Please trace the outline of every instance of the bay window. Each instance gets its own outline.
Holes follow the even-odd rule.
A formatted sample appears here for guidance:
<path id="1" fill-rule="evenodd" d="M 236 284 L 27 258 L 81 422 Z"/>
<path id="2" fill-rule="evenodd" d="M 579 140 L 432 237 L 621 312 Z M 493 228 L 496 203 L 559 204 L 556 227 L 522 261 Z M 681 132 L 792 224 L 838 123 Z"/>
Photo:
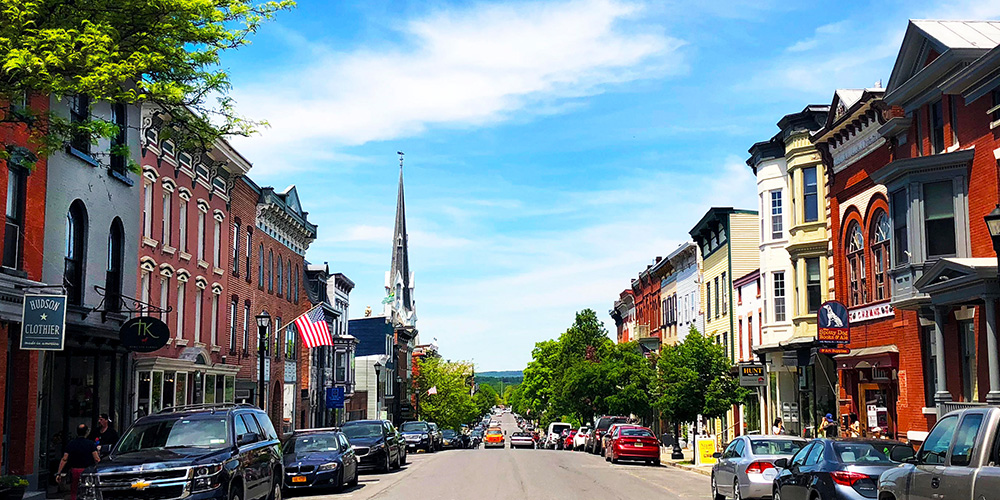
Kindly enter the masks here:
<path id="1" fill-rule="evenodd" d="M 802 170 L 803 180 L 803 199 L 804 207 L 803 218 L 804 222 L 814 222 L 818 221 L 819 205 L 817 169 L 817 167 L 810 167 Z"/>
<path id="2" fill-rule="evenodd" d="M 892 193 L 891 201 L 893 238 L 894 256 L 894 261 L 895 265 L 905 264 L 909 262 L 909 254 L 907 220 L 908 207 L 907 192 L 904 188 Z"/>
<path id="3" fill-rule="evenodd" d="M 819 257 L 805 258 L 806 270 L 806 284 L 808 313 L 817 313 L 822 302 L 822 295 L 820 275 L 820 261 Z"/>
<path id="4" fill-rule="evenodd" d="M 948 180 L 923 184 L 924 217 L 927 258 L 956 255 L 954 196 L 953 182 Z"/>

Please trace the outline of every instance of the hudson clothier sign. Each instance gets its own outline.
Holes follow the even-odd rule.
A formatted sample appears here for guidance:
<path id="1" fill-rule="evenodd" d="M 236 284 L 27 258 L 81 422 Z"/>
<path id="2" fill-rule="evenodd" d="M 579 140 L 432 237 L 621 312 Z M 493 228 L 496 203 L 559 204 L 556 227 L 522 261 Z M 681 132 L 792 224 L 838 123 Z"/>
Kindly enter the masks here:
<path id="1" fill-rule="evenodd" d="M 37 295 L 25 294 L 22 315 L 22 328 L 20 344 L 20 349 L 27 350 L 54 350 L 59 351 L 64 350 L 66 309 L 67 299 L 66 295 Z"/>

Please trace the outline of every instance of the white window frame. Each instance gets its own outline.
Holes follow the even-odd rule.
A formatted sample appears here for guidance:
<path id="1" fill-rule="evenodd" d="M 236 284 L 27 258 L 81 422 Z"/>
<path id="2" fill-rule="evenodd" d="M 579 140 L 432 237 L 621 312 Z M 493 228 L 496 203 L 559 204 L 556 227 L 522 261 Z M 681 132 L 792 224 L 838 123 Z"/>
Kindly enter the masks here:
<path id="1" fill-rule="evenodd" d="M 184 322 L 185 298 L 185 291 L 186 283 L 178 280 L 177 295 L 176 301 L 177 305 L 176 310 L 176 339 L 183 339 Z"/>
<path id="2" fill-rule="evenodd" d="M 201 335 L 202 331 L 203 316 L 202 314 L 204 294 L 204 289 L 199 288 L 196 294 L 195 309 L 195 326 L 194 339 L 196 343 L 200 343 L 202 339 Z"/>

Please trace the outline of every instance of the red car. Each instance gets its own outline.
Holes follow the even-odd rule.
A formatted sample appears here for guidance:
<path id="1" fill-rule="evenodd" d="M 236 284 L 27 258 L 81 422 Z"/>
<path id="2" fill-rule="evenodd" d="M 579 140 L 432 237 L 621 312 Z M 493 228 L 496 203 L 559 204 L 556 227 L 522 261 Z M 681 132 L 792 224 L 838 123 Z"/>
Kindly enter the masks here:
<path id="1" fill-rule="evenodd" d="M 565 435 L 563 441 L 563 449 L 571 451 L 574 449 L 573 443 L 573 439 L 578 431 L 575 429 L 571 429 Z"/>
<path id="2" fill-rule="evenodd" d="M 633 460 L 641 460 L 649 464 L 660 465 L 660 443 L 649 428 L 634 426 L 622 426 L 613 430 L 609 444 L 606 449 L 606 460 L 617 463 L 622 459 Z"/>

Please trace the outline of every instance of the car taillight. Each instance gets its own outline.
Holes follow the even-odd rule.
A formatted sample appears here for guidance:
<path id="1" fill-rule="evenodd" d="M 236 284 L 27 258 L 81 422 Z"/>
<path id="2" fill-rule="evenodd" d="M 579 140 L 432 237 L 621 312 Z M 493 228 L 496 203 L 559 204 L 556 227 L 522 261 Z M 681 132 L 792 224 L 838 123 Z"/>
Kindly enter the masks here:
<path id="1" fill-rule="evenodd" d="M 846 486 L 852 486 L 857 482 L 861 480 L 868 479 L 868 475 L 862 473 L 850 471 L 835 471 L 830 473 L 835 483 Z"/>
<path id="2" fill-rule="evenodd" d="M 758 461 L 752 463 L 748 466 L 746 471 L 748 474 L 752 473 L 761 474 L 768 469 L 773 469 L 775 468 L 773 464 L 769 462 L 763 461 Z"/>

